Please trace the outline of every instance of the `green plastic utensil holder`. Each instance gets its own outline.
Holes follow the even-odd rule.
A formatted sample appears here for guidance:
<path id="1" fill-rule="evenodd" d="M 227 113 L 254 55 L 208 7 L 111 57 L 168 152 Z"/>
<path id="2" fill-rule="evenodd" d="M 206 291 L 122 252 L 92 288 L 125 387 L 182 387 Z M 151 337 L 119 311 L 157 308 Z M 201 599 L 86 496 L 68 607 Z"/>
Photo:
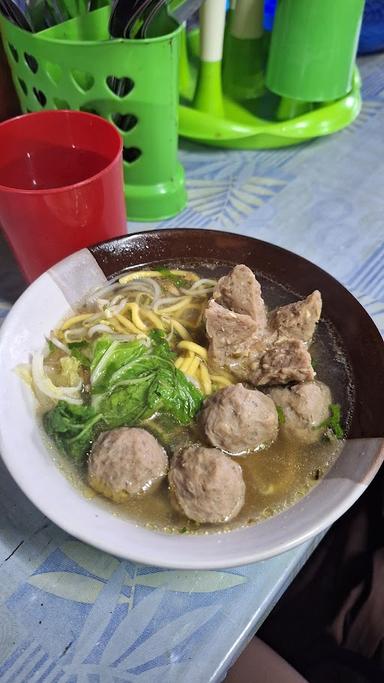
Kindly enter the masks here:
<path id="1" fill-rule="evenodd" d="M 357 68 L 353 68 L 350 89 L 344 97 L 323 103 L 307 103 L 285 98 L 278 103 L 278 98 L 272 93 L 268 93 L 264 96 L 248 99 L 249 91 L 243 87 L 234 94 L 224 90 L 223 105 L 223 114 L 209 113 L 205 110 L 197 108 L 194 96 L 196 85 L 196 73 L 199 60 L 199 30 L 193 30 L 186 35 L 181 53 L 180 82 L 181 104 L 179 110 L 179 132 L 182 137 L 208 145 L 226 148 L 241 149 L 264 149 L 285 147 L 306 142 L 320 136 L 329 135 L 341 130 L 353 122 L 361 111 L 361 81 Z M 275 111 L 272 117 L 269 108 L 265 111 L 264 106 L 271 97 Z M 224 62 L 228 55 L 228 38 L 224 43 Z M 254 83 L 258 83 L 257 69 L 254 75 Z M 245 83 L 238 78 L 238 83 Z"/>
<path id="2" fill-rule="evenodd" d="M 178 161 L 178 95 L 180 28 L 170 19 L 166 35 L 143 40 L 109 39 L 108 30 L 109 7 L 104 7 L 36 34 L 25 32 L 3 18 L 1 24 L 4 45 L 23 112 L 45 109 L 73 109 L 97 113 L 116 125 L 123 139 L 124 146 L 123 159 L 127 214 L 130 221 L 161 220 L 175 215 L 186 206 L 186 194 L 183 168 Z"/>

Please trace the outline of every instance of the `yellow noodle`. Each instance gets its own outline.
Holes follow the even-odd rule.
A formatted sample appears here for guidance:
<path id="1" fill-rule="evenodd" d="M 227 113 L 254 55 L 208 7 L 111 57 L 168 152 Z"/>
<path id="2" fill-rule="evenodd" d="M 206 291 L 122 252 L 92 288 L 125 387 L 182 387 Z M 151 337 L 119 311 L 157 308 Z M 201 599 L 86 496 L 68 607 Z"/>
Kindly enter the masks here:
<path id="1" fill-rule="evenodd" d="M 156 312 L 161 315 L 167 314 L 182 310 L 190 303 L 191 299 L 191 297 L 187 296 L 186 297 L 182 297 L 182 299 L 178 302 L 169 306 L 167 306 L 163 308 L 158 308 L 157 307 Z"/>
<path id="2" fill-rule="evenodd" d="M 184 340 L 190 340 L 192 339 L 189 333 L 183 325 L 178 321 L 174 318 L 169 318 L 167 322 L 169 322 L 172 329 Z"/>
<path id="3" fill-rule="evenodd" d="M 128 329 L 131 333 L 136 334 L 138 332 L 134 326 L 125 317 L 120 314 L 115 314 L 117 315 L 109 320 L 109 324 L 112 325 L 113 329 L 119 333 L 126 334 Z"/>
<path id="4" fill-rule="evenodd" d="M 190 351 L 196 354 L 202 358 L 202 359 L 207 360 L 208 355 L 206 349 L 200 345 L 195 343 L 195 342 L 184 340 L 177 344 L 177 348 L 185 350 Z"/>
<path id="5" fill-rule="evenodd" d="M 199 368 L 201 384 L 204 392 L 207 395 L 211 394 L 212 390 L 212 385 L 209 373 L 207 368 L 205 364 L 201 362 Z"/>
<path id="6" fill-rule="evenodd" d="M 137 327 L 139 331 L 146 332 L 148 329 L 141 319 L 139 313 L 139 308 L 137 303 L 128 303 L 124 306 L 123 313 L 130 309 L 131 313 L 132 319 L 133 324 Z"/>
<path id="7" fill-rule="evenodd" d="M 176 359 L 175 364 L 176 368 L 180 369 L 181 366 L 184 360 L 184 357 L 182 356 L 180 356 Z"/>
<path id="8" fill-rule="evenodd" d="M 225 377 L 221 375 L 214 375 L 210 374 L 210 376 L 212 383 L 223 387 L 230 386 L 234 383 L 226 377 Z"/>
<path id="9" fill-rule="evenodd" d="M 131 321 L 126 318 L 120 313 L 116 313 L 115 317 L 120 325 L 122 325 L 124 329 L 123 330 L 124 334 L 126 330 L 128 330 L 134 334 L 140 334 L 141 330 L 138 329 Z M 114 319 L 112 317 L 111 321 L 112 323 Z"/>
<path id="10" fill-rule="evenodd" d="M 168 274 L 166 270 L 165 272 L 155 270 L 151 271 L 144 271 L 137 271 L 128 274 L 119 278 L 119 283 L 124 284 L 136 279 L 149 278 L 157 278 L 162 277 L 166 278 Z M 196 281 L 200 279 L 198 275 L 190 271 L 186 271 L 174 269 L 176 270 L 167 271 L 173 275 L 179 275 L 191 280 Z"/>
<path id="11" fill-rule="evenodd" d="M 120 284 L 125 284 L 131 281 L 136 279 L 161 277 L 162 273 L 159 271 L 146 271 L 138 271 L 130 273 L 118 279 Z"/>
<path id="12" fill-rule="evenodd" d="M 80 314 L 76 316 L 74 316 L 65 321 L 62 325 L 60 329 L 63 331 L 66 330 L 73 325 L 86 319 L 94 315 L 94 313 L 83 313 L 85 314 Z"/>
<path id="13" fill-rule="evenodd" d="M 182 372 L 187 373 L 189 372 L 189 368 L 194 358 L 194 354 L 188 354 L 183 360 L 183 362 L 179 368 Z"/>
<path id="14" fill-rule="evenodd" d="M 196 377 L 196 373 L 198 368 L 201 361 L 201 360 L 198 355 L 194 355 L 191 364 L 188 369 L 188 374 L 193 377 Z"/>
<path id="15" fill-rule="evenodd" d="M 152 322 L 156 329 L 163 330 L 164 330 L 164 326 L 163 323 L 158 315 L 157 315 L 152 311 L 146 308 L 140 308 L 140 312 L 142 316 L 146 318 Z"/>
<path id="16" fill-rule="evenodd" d="M 218 368 L 209 368 L 211 376 L 214 375 L 218 377 L 221 377 L 228 380 L 232 384 L 237 382 L 238 380 L 228 371 L 221 368 L 217 369 Z"/>

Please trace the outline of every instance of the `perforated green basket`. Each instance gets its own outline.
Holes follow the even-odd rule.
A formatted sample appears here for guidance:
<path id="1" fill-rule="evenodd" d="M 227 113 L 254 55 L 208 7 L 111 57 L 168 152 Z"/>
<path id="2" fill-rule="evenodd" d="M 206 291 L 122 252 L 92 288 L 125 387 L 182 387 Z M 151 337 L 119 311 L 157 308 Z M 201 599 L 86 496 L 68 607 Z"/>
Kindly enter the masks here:
<path id="1" fill-rule="evenodd" d="M 178 136 L 178 86 L 180 30 L 170 19 L 165 36 L 143 40 L 110 40 L 108 34 L 109 7 L 105 7 L 36 34 L 25 32 L 2 18 L 1 23 L 4 45 L 23 112 L 45 109 L 77 109 L 96 113 L 108 119 L 118 127 L 124 142 L 124 170 L 126 202 L 128 218 L 135 220 L 160 220 L 177 214 L 187 204 L 183 169 L 177 158 Z"/>

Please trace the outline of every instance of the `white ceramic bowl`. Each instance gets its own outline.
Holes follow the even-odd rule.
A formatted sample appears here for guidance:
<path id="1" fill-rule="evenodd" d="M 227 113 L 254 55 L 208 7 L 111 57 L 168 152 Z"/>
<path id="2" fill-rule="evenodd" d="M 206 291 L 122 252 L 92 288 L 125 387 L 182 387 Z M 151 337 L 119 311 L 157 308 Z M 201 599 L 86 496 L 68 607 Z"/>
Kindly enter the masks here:
<path id="1" fill-rule="evenodd" d="M 281 553 L 303 542 L 332 524 L 360 496 L 376 473 L 384 457 L 382 409 L 377 407 L 384 376 L 383 348 L 380 336 L 370 318 L 356 301 L 339 283 L 312 264 L 290 253 L 259 241 L 226 233 L 191 230 L 172 230 L 138 234 L 101 244 L 89 251 L 83 250 L 66 259 L 36 280 L 15 304 L 2 327 L 0 343 L 0 452 L 9 471 L 27 497 L 50 519 L 72 535 L 107 552 L 139 562 L 174 568 L 203 569 L 229 567 L 253 562 Z M 303 499 L 282 513 L 252 526 L 227 533 L 196 536 L 165 534 L 149 530 L 112 514 L 95 500 L 87 500 L 68 481 L 54 462 L 36 421 L 34 397 L 15 372 L 16 365 L 28 361 L 31 351 L 41 348 L 45 337 L 61 318 L 70 312 L 70 307 L 91 288 L 126 266 L 169 258 L 178 259 L 183 257 L 243 262 L 304 294 L 317 286 L 323 293 L 325 315 L 346 335 L 345 339 L 358 396 L 347 443 L 335 466 Z"/>

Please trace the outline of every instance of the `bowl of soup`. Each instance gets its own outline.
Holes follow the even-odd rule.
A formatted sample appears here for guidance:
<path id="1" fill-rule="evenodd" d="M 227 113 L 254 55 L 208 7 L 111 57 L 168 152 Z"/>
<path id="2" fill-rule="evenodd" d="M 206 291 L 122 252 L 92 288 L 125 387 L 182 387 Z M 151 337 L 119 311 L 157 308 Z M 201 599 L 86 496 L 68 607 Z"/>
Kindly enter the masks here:
<path id="1" fill-rule="evenodd" d="M 214 568 L 241 565 L 282 553 L 326 529 L 355 502 L 378 471 L 384 456 L 381 400 L 384 377 L 384 352 L 380 334 L 364 309 L 341 284 L 313 264 L 292 253 L 259 240 L 217 231 L 181 229 L 144 232 L 101 243 L 74 254 L 47 271 L 26 290 L 5 320 L 0 339 L 0 451 L 7 468 L 28 498 L 50 519 L 76 537 L 114 555 L 145 563 L 178 568 Z"/>

